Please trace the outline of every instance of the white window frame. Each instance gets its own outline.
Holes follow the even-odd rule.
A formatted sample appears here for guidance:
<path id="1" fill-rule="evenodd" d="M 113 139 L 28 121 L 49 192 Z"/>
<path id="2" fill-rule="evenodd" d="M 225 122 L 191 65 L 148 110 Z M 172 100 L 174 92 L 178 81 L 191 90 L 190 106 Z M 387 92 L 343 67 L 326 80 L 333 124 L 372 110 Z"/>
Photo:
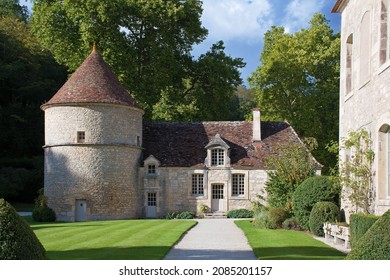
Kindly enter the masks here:
<path id="1" fill-rule="evenodd" d="M 155 164 L 148 164 L 148 169 L 147 171 L 149 175 L 156 175 L 157 173 L 157 168 Z"/>
<path id="2" fill-rule="evenodd" d="M 204 174 L 198 173 L 194 173 L 196 174 L 192 174 L 191 179 L 191 195 L 194 196 L 204 196 Z"/>
<path id="3" fill-rule="evenodd" d="M 77 131 L 77 143 L 85 143 L 86 138 L 85 135 L 85 131 Z"/>
<path id="4" fill-rule="evenodd" d="M 211 166 L 224 166 L 225 164 L 225 150 L 220 148 L 216 148 L 211 150 Z"/>
<path id="5" fill-rule="evenodd" d="M 245 174 L 237 173 L 236 174 L 232 174 L 232 196 L 244 196 L 245 194 Z"/>

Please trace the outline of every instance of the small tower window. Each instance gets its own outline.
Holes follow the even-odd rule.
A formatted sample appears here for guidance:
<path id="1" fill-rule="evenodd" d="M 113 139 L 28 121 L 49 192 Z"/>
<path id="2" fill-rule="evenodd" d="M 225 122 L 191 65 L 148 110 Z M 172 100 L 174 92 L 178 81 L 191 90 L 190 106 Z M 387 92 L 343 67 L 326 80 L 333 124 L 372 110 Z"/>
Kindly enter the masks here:
<path id="1" fill-rule="evenodd" d="M 85 141 L 85 131 L 78 131 L 77 134 L 77 143 L 84 143 Z"/>
<path id="2" fill-rule="evenodd" d="M 155 173 L 156 175 L 156 165 L 148 165 L 148 174 L 154 175 Z"/>

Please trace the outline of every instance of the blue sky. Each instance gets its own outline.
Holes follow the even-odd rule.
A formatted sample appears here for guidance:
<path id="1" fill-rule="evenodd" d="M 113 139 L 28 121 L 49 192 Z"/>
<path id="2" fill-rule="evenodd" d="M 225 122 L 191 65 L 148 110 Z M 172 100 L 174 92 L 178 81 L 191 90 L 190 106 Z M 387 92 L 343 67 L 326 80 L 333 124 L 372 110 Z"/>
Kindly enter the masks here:
<path id="1" fill-rule="evenodd" d="M 194 47 L 193 54 L 196 57 L 203 53 L 207 52 L 214 43 L 220 40 L 224 41 L 226 47 L 225 51 L 229 56 L 243 58 L 246 66 L 241 72 L 241 76 L 246 84 L 248 78 L 256 69 L 259 64 L 259 59 L 263 44 L 263 34 L 273 25 L 280 26 L 284 26 L 287 32 L 293 33 L 303 28 L 308 28 L 308 24 L 314 13 L 319 12 L 323 13 L 330 22 L 331 27 L 336 32 L 340 32 L 340 26 L 341 16 L 338 14 L 332 14 L 331 10 L 337 0 L 203 0 L 203 9 L 202 22 L 203 26 L 207 28 L 209 32 L 208 38 L 201 44 Z M 20 0 L 20 4 L 31 7 L 31 1 Z"/>
<path id="2" fill-rule="evenodd" d="M 264 33 L 273 25 L 280 26 L 284 26 L 287 32 L 293 33 L 309 26 L 308 24 L 314 13 L 318 12 L 323 13 L 330 22 L 331 27 L 336 32 L 340 32 L 340 24 L 341 18 L 340 14 L 332 14 L 331 12 L 336 0 L 203 0 L 203 13 L 202 20 L 203 26 L 209 30 L 209 37 L 201 44 L 194 47 L 193 56 L 197 56 L 208 51 L 212 44 L 220 40 L 224 41 L 226 47 L 225 52 L 231 56 L 243 58 L 246 63 L 246 67 L 242 69 L 241 76 L 246 84 L 248 78 L 251 74 L 259 65 L 259 58 L 262 50 Z"/>

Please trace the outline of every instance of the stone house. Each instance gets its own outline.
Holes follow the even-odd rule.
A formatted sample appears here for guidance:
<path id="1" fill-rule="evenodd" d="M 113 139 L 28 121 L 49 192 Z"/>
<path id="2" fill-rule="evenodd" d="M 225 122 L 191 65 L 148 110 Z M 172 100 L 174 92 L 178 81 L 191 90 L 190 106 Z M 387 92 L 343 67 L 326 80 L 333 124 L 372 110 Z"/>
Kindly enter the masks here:
<path id="1" fill-rule="evenodd" d="M 341 13 L 342 18 L 341 35 L 340 107 L 340 139 L 347 138 L 349 131 L 356 131 L 363 128 L 369 132 L 375 157 L 372 167 L 373 176 L 371 198 L 371 212 L 378 215 L 382 214 L 390 208 L 390 80 L 390 19 L 389 12 L 390 0 L 337 0 L 332 12 Z M 345 210 L 348 221 L 350 213 L 357 211 L 348 199 L 349 191 L 347 186 L 343 188 L 344 196 L 341 207 Z M 340 149 L 340 159 L 345 162 L 351 155 L 351 151 Z"/>
<path id="2" fill-rule="evenodd" d="M 121 85 L 99 53 L 94 50 L 57 93 L 41 107 L 45 114 L 45 177 L 44 188 L 49 206 L 55 210 L 59 221 L 77 221 L 111 219 L 123 219 L 145 217 L 150 218 L 161 217 L 170 212 L 188 211 L 197 212 L 201 204 L 207 205 L 212 211 L 225 213 L 231 209 L 250 208 L 257 195 L 262 193 L 267 179 L 267 172 L 265 162 L 279 144 L 292 143 L 303 145 L 291 126 L 285 122 L 268 122 L 260 120 L 260 110 L 253 109 L 253 121 L 227 122 L 197 122 L 187 123 L 143 122 L 143 110 Z"/>

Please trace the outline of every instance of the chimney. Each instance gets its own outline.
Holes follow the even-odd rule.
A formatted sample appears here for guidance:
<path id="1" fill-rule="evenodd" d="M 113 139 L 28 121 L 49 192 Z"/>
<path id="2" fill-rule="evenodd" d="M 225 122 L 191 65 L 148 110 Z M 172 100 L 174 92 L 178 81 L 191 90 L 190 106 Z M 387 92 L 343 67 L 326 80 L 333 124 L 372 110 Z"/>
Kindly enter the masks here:
<path id="1" fill-rule="evenodd" d="M 260 114 L 260 110 L 259 108 L 255 108 L 251 111 L 253 111 L 253 142 L 257 142 L 261 141 L 261 123 Z"/>

